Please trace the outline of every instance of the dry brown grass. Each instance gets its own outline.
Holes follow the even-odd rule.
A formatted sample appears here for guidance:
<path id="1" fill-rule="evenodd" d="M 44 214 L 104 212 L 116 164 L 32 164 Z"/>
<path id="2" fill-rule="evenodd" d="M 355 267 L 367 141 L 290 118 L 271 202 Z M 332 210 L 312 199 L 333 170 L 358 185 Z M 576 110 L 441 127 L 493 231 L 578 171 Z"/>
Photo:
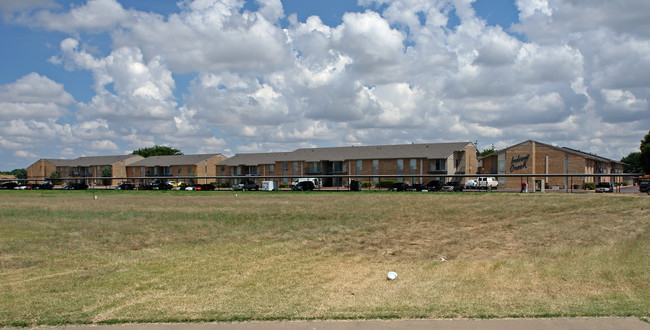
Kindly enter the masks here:
<path id="1" fill-rule="evenodd" d="M 355 318 L 524 317 L 565 315 L 574 316 L 648 316 L 650 309 L 650 233 L 650 201 L 647 196 L 538 194 L 332 193 L 154 193 L 100 192 L 96 201 L 89 192 L 11 192 L 0 195 L 0 324 L 7 325 L 146 321 Z M 386 273 L 392 269 L 399 274 L 397 281 L 386 281 Z"/>

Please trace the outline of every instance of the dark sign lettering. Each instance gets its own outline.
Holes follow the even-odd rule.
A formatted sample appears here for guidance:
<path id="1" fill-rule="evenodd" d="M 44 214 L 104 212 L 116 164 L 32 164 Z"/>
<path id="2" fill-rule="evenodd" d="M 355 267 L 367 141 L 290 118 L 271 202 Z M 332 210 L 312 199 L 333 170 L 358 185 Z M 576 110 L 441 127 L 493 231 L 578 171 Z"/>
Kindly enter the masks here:
<path id="1" fill-rule="evenodd" d="M 516 159 L 513 155 L 511 160 L 511 164 L 510 171 L 511 172 L 517 171 L 522 169 L 527 168 L 527 162 L 529 158 L 530 154 L 527 155 L 522 157 L 523 156 L 517 155 Z"/>

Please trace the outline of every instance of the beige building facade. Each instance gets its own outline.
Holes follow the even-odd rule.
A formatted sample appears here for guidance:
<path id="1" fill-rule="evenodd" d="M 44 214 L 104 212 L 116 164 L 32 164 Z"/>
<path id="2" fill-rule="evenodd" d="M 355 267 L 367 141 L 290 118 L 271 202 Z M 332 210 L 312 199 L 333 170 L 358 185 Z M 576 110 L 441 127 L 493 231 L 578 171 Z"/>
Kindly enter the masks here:
<path id="1" fill-rule="evenodd" d="M 216 171 L 216 164 L 225 160 L 227 158 L 221 154 L 197 154 L 193 155 L 152 156 L 132 163 L 126 168 L 125 177 L 132 181 L 139 183 L 144 183 L 142 177 L 146 177 L 155 179 L 174 180 L 187 183 L 191 181 L 201 181 L 195 183 L 209 183 L 215 180 L 206 178 L 207 177 L 214 177 L 218 175 Z M 192 179 L 193 177 L 202 178 L 196 180 Z"/>
<path id="2" fill-rule="evenodd" d="M 33 183 L 37 183 L 52 177 L 53 173 L 57 173 L 58 177 L 63 179 L 64 183 L 85 183 L 89 185 L 103 185 L 107 179 L 110 185 L 117 185 L 122 177 L 126 177 L 126 168 L 132 163 L 144 159 L 141 155 L 128 155 L 81 157 L 74 159 L 41 159 L 31 165 L 26 169 L 27 173 L 27 179 Z M 100 178 L 105 167 L 111 168 L 111 176 L 106 179 Z"/>

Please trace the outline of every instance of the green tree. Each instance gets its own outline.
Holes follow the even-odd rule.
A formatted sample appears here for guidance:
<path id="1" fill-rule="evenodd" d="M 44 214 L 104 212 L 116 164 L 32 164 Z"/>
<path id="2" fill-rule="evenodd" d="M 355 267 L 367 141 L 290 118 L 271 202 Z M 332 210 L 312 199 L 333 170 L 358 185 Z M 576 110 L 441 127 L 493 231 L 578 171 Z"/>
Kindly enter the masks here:
<path id="1" fill-rule="evenodd" d="M 166 146 L 159 146 L 157 145 L 153 147 L 141 148 L 132 152 L 135 155 L 139 155 L 146 158 L 152 156 L 176 155 L 184 155 L 180 150 Z"/>
<path id="2" fill-rule="evenodd" d="M 478 157 L 481 157 L 489 155 L 495 152 L 494 146 L 491 146 L 490 148 L 482 150 L 482 151 L 477 154 Z"/>
<path id="3" fill-rule="evenodd" d="M 110 166 L 104 166 L 101 171 L 101 176 L 109 178 L 112 177 L 112 167 Z M 109 185 L 111 184 L 111 180 L 109 179 L 104 179 L 102 180 L 104 185 Z"/>
<path id="4" fill-rule="evenodd" d="M 641 142 L 640 148 L 640 152 L 639 163 L 643 172 L 648 173 L 650 173 L 650 131 L 649 131 Z"/>
<path id="5" fill-rule="evenodd" d="M 639 152 L 632 152 L 627 155 L 628 156 L 621 158 L 621 162 L 625 163 L 624 168 L 624 172 L 627 173 L 639 173 L 643 172 L 643 170 L 640 163 L 640 159 L 641 153 Z"/>
<path id="6" fill-rule="evenodd" d="M 56 171 L 52 171 L 49 177 L 49 178 L 52 183 L 52 184 L 56 185 L 60 185 L 62 182 L 62 180 L 59 180 L 60 176 L 60 174 Z"/>
<path id="7" fill-rule="evenodd" d="M 27 177 L 27 173 L 26 169 L 14 169 L 14 170 L 10 172 L 10 174 L 15 176 L 18 179 L 26 179 Z"/>

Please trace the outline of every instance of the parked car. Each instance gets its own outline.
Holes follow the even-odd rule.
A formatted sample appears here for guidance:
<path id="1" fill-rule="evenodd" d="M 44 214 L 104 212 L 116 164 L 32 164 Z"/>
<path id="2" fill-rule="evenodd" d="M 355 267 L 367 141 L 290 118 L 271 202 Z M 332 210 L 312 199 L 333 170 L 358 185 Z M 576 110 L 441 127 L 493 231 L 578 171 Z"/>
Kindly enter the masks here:
<path id="1" fill-rule="evenodd" d="M 403 182 L 398 182 L 393 184 L 392 184 L 388 191 L 406 191 L 410 188 L 409 185 Z"/>
<path id="2" fill-rule="evenodd" d="M 212 184 L 196 184 L 192 186 L 194 191 L 211 191 L 215 190 L 216 187 Z"/>
<path id="3" fill-rule="evenodd" d="M 314 185 L 316 189 L 318 189 L 322 188 L 322 180 L 319 178 L 298 178 L 294 180 L 293 180 L 291 184 L 289 185 L 292 187 L 299 183 L 299 182 L 306 181 L 311 181 Z"/>
<path id="4" fill-rule="evenodd" d="M 165 181 L 157 179 L 155 179 L 148 183 L 144 184 L 140 184 L 138 187 L 139 190 L 168 190 L 172 188 L 172 185 L 171 185 Z"/>
<path id="5" fill-rule="evenodd" d="M 472 179 L 466 181 L 464 185 L 464 189 L 476 189 L 478 184 L 476 180 Z"/>
<path id="6" fill-rule="evenodd" d="M 251 180 L 242 180 L 240 183 L 240 185 L 244 191 L 249 190 L 249 191 L 252 190 L 258 191 L 259 189 L 259 185 L 253 181 Z"/>
<path id="7" fill-rule="evenodd" d="M 44 190 L 52 190 L 54 186 L 51 182 L 44 182 L 42 183 L 37 185 L 35 189 Z"/>
<path id="8" fill-rule="evenodd" d="M 13 189 L 18 186 L 18 183 L 14 182 L 5 182 L 0 185 L 0 189 Z"/>
<path id="9" fill-rule="evenodd" d="M 32 188 L 32 186 L 28 184 L 20 184 L 13 188 L 15 190 L 31 190 Z"/>
<path id="10" fill-rule="evenodd" d="M 232 185 L 232 190 L 239 190 L 244 191 L 248 190 L 249 191 L 254 190 L 256 191 L 260 188 L 258 184 L 251 180 L 241 180 L 240 183 Z"/>
<path id="11" fill-rule="evenodd" d="M 129 181 L 122 181 L 124 182 L 120 182 L 120 184 L 114 189 L 119 190 L 134 190 L 136 187 L 134 183 Z"/>
<path id="12" fill-rule="evenodd" d="M 449 182 L 445 184 L 442 188 L 442 191 L 449 192 L 463 191 L 463 186 L 460 182 L 454 181 L 453 182 Z"/>
<path id="13" fill-rule="evenodd" d="M 607 192 L 612 193 L 614 192 L 614 188 L 611 182 L 601 182 L 596 185 L 595 190 L 596 193 L 603 193 Z"/>
<path id="14" fill-rule="evenodd" d="M 650 179 L 644 177 L 639 183 L 639 191 L 642 192 L 648 192 L 650 195 Z"/>
<path id="15" fill-rule="evenodd" d="M 71 190 L 83 190 L 88 189 L 88 185 L 85 183 L 69 183 L 62 189 Z"/>
<path id="16" fill-rule="evenodd" d="M 427 187 L 425 185 L 419 184 L 414 184 L 407 189 L 410 191 L 420 191 L 427 190 Z"/>
<path id="17" fill-rule="evenodd" d="M 431 180 L 426 186 L 427 190 L 430 191 L 440 191 L 442 188 L 444 184 L 441 180 Z"/>
<path id="18" fill-rule="evenodd" d="M 300 181 L 302 182 L 298 182 L 296 185 L 292 186 L 292 190 L 297 191 L 313 191 L 315 188 L 315 186 L 313 182 L 311 181 Z"/>

